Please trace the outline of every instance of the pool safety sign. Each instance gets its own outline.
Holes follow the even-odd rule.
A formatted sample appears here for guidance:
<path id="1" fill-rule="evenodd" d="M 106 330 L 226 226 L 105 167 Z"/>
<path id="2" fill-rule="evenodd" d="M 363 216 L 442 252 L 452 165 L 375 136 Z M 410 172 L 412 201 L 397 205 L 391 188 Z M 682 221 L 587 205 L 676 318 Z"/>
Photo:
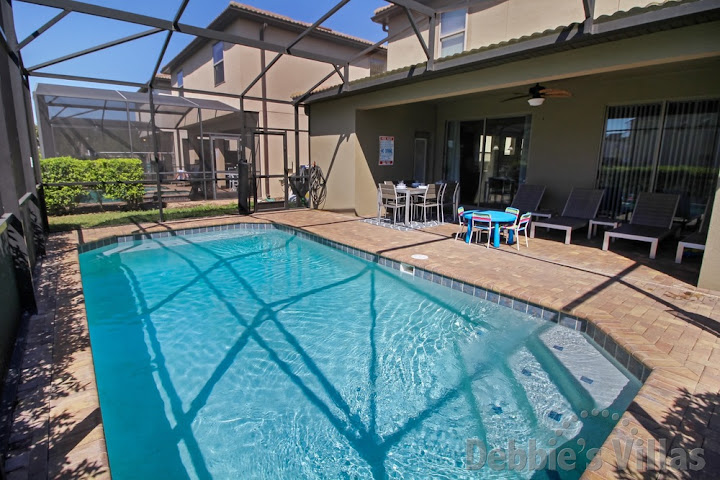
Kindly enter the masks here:
<path id="1" fill-rule="evenodd" d="M 394 161 L 394 136 L 379 136 L 379 166 L 388 165 L 393 165 Z"/>

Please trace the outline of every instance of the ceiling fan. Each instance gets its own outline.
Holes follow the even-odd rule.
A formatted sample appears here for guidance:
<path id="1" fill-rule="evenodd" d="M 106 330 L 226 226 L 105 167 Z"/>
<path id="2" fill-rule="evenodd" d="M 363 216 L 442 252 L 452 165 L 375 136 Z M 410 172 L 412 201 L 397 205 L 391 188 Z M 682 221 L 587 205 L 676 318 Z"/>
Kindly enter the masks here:
<path id="1" fill-rule="evenodd" d="M 535 85 L 529 88 L 528 93 L 524 94 L 519 94 L 501 101 L 504 102 L 527 98 L 528 102 L 531 106 L 541 106 L 544 102 L 545 98 L 565 98 L 573 96 L 568 90 L 547 88 L 537 83 Z"/>

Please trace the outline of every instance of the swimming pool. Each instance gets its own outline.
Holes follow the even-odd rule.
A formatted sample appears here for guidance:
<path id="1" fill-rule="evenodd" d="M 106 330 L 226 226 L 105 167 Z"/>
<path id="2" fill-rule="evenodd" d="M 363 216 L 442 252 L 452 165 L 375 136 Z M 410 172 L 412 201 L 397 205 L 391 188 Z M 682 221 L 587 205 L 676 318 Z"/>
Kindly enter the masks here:
<path id="1" fill-rule="evenodd" d="M 549 464 L 556 463 L 554 454 L 537 457 L 534 464 L 489 463 L 488 451 L 556 452 L 571 449 L 577 460 L 567 468 L 555 466 L 562 478 L 578 478 L 587 464 L 588 452 L 599 447 L 638 390 L 640 382 L 616 366 L 581 333 L 354 256 L 285 231 L 271 229 L 206 233 L 115 244 L 83 253 L 80 260 L 89 326 L 111 471 L 114 478 L 517 478 L 542 477 Z"/>

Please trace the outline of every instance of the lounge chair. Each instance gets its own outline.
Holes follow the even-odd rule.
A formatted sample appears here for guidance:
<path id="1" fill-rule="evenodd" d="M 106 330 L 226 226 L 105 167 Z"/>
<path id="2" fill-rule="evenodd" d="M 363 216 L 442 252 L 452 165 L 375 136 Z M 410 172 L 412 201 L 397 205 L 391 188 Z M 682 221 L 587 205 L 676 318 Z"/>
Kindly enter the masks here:
<path id="1" fill-rule="evenodd" d="M 704 251 L 708 233 L 709 218 L 711 217 L 712 201 L 714 197 L 711 196 L 705 209 L 700 227 L 698 231 L 683 238 L 678 244 L 675 261 L 677 263 L 681 263 L 685 247 L 686 248 Z"/>
<path id="2" fill-rule="evenodd" d="M 566 203 L 561 216 L 553 217 L 533 222 L 531 225 L 530 237 L 534 239 L 536 227 L 541 227 L 566 231 L 564 244 L 570 244 L 572 231 L 588 226 L 589 220 L 596 217 L 604 193 L 604 189 L 573 188 Z"/>
<path id="3" fill-rule="evenodd" d="M 545 186 L 541 185 L 521 184 L 518 189 L 516 194 L 510 206 L 518 209 L 521 214 L 529 212 L 533 213 L 537 212 L 540 203 L 544 194 Z"/>
<path id="4" fill-rule="evenodd" d="M 608 250 L 610 238 L 621 238 L 651 243 L 649 259 L 655 258 L 659 241 L 674 233 L 672 226 L 680 197 L 676 194 L 642 192 L 638 198 L 630 222 L 612 230 L 605 232 L 602 250 Z"/>

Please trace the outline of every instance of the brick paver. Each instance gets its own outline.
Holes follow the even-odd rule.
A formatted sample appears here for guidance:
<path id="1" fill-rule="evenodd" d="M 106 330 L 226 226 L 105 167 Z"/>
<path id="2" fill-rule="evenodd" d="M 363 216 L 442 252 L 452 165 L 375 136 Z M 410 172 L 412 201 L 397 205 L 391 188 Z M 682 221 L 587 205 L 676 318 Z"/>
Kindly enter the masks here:
<path id="1" fill-rule="evenodd" d="M 599 238 L 591 240 L 575 234 L 572 245 L 565 245 L 551 234 L 541 233 L 519 252 L 506 244 L 497 250 L 452 239 L 458 226 L 443 225 L 422 231 L 403 232 L 370 225 L 355 217 L 319 211 L 303 210 L 257 214 L 249 217 L 230 216 L 174 222 L 91 229 L 80 232 L 81 242 L 89 242 L 112 236 L 242 222 L 273 222 L 292 226 L 355 247 L 541 305 L 585 318 L 653 371 L 599 453 L 603 461 L 599 469 L 586 471 L 585 478 L 720 478 L 720 368 L 720 293 L 694 287 L 699 261 L 691 259 L 679 267 L 672 262 L 673 251 L 661 251 L 657 261 L 648 260 L 646 249 L 618 242 L 607 253 L 599 249 Z M 27 396 L 27 403 L 20 402 L 16 423 L 28 427 L 15 437 L 17 448 L 5 461 L 13 467 L 8 478 L 27 478 L 31 463 L 29 455 L 47 455 L 50 476 L 70 472 L 104 476 L 108 471 L 89 346 L 76 249 L 77 234 L 52 236 L 40 278 L 41 313 L 30 321 L 41 332 L 53 331 L 52 341 L 44 333 L 28 334 L 23 377 L 18 397 Z M 672 447 L 685 449 L 702 448 L 705 468 L 699 472 L 677 468 L 679 460 L 671 455 Z M 634 449 L 627 467 L 618 458 L 617 445 Z M 411 255 L 427 254 L 428 260 L 414 260 Z"/>

